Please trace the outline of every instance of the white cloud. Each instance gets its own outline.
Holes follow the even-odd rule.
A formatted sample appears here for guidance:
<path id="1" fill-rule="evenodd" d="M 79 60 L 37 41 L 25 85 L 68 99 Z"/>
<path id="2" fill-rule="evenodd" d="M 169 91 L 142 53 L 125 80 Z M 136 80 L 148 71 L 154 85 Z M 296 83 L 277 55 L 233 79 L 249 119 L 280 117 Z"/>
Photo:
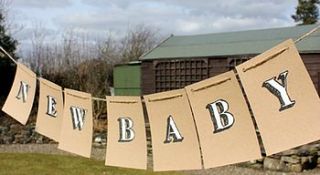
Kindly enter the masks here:
<path id="1" fill-rule="evenodd" d="M 97 9 L 96 14 L 91 16 L 88 20 L 92 22 L 86 24 L 96 26 L 99 22 L 94 22 L 96 18 L 108 18 L 100 22 L 108 24 L 108 26 L 126 26 L 129 24 L 135 24 L 139 23 L 152 24 L 162 29 L 163 33 L 188 34 L 205 33 L 235 30 L 239 29 L 241 30 L 259 28 L 266 28 L 279 27 L 293 25 L 293 21 L 290 17 L 294 10 L 295 2 L 291 0 L 282 0 L 284 1 L 272 0 L 267 1 L 261 0 L 219 0 L 215 1 L 209 0 L 200 0 L 196 1 L 192 0 L 140 0 L 136 1 L 124 0 L 110 0 L 106 1 L 100 0 L 83 0 L 82 2 Z M 75 20 L 71 23 L 86 23 L 82 20 Z M 111 16 L 112 20 L 107 20 Z"/>
<path id="2" fill-rule="evenodd" d="M 20 7 L 24 7 L 29 8 L 27 7 L 36 8 L 61 8 L 66 7 L 72 5 L 72 0 L 14 0 L 13 2 L 12 0 L 12 5 L 15 6 Z"/>
<path id="3" fill-rule="evenodd" d="M 60 33 L 67 29 L 72 29 L 80 33 L 86 33 L 99 36 L 106 35 L 106 33 L 111 33 L 115 36 L 121 37 L 131 27 L 140 24 L 157 27 L 163 36 L 172 33 L 176 35 L 197 34 L 233 31 L 264 28 L 280 27 L 294 25 L 294 23 L 290 16 L 294 13 L 297 1 L 288 0 L 267 0 L 214 0 L 182 0 L 102 0 L 48 0 L 44 1 L 38 0 L 15 0 L 12 5 L 15 11 L 22 11 L 24 15 L 21 19 L 21 23 L 33 18 L 39 19 L 48 23 L 47 27 L 52 30 L 56 30 Z M 27 39 L 28 34 L 24 34 L 22 39 Z M 53 9 L 46 9 L 55 7 Z"/>
<path id="4" fill-rule="evenodd" d="M 187 33 L 192 32 L 199 30 L 201 26 L 199 25 L 202 25 L 197 22 L 187 21 L 180 20 L 182 21 L 178 21 L 177 24 L 179 26 L 179 30 L 180 30 Z"/>

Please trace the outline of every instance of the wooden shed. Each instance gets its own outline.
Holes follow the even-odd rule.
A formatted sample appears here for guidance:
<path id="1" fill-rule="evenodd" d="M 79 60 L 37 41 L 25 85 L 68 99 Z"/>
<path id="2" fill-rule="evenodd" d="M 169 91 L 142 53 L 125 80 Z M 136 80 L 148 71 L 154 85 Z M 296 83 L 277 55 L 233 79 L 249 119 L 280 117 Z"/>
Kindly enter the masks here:
<path id="1" fill-rule="evenodd" d="M 139 61 L 134 61 L 124 64 L 119 64 L 115 65 L 113 72 L 114 92 L 116 96 L 140 96 L 141 94 L 141 87 L 140 89 L 141 83 L 141 70 L 140 66 L 141 62 Z"/>
<path id="2" fill-rule="evenodd" d="M 245 31 L 207 34 L 184 36 L 171 36 L 156 47 L 141 57 L 141 82 L 142 94 L 147 94 L 181 88 L 198 81 L 223 73 L 232 69 L 237 65 L 271 48 L 285 40 L 291 38 L 295 40 L 305 33 L 316 27 L 318 25 L 305 25 L 292 27 Z M 320 31 L 317 31 L 304 40 L 300 41 L 297 45 L 300 54 L 307 68 L 316 88 L 320 93 Z"/>

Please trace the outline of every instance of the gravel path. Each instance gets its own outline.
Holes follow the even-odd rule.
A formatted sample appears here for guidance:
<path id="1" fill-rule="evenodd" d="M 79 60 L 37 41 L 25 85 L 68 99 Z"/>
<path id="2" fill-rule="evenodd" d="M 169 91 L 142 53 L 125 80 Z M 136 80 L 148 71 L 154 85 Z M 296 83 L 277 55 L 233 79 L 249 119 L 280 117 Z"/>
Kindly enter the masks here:
<path id="1" fill-rule="evenodd" d="M 249 168 L 237 166 L 223 166 L 225 167 L 220 167 L 207 170 L 189 171 L 185 171 L 185 174 L 190 175 L 231 175 L 235 174 L 240 175 L 292 175 L 318 175 L 320 174 L 320 170 L 319 168 L 311 171 L 306 171 L 302 173 L 288 173 L 269 171 L 265 171 Z M 10 145 L 0 145 L 0 153 L 8 153 L 12 152 L 17 153 L 39 153 L 48 154 L 69 155 L 73 155 L 73 154 L 60 150 L 57 148 L 57 144 L 14 144 Z M 99 148 L 93 148 L 91 157 L 94 159 L 100 160 L 104 160 L 105 158 L 105 149 Z"/>
<path id="2" fill-rule="evenodd" d="M 36 153 L 49 154 L 68 155 L 76 155 L 71 153 L 63 151 L 58 149 L 58 145 L 56 144 L 12 144 L 10 145 L 0 145 L 0 153 L 13 153 L 11 152 L 18 153 Z M 105 149 L 93 148 L 92 151 L 91 157 L 94 159 L 100 160 L 104 160 L 105 158 Z"/>
<path id="3" fill-rule="evenodd" d="M 289 173 L 270 171 L 260 170 L 249 168 L 242 167 L 236 166 L 223 166 L 225 167 L 220 167 L 207 170 L 203 170 L 191 172 L 187 172 L 187 174 L 192 175 L 318 175 L 320 174 L 320 170 L 319 169 L 310 171 L 308 171 L 301 173 Z"/>

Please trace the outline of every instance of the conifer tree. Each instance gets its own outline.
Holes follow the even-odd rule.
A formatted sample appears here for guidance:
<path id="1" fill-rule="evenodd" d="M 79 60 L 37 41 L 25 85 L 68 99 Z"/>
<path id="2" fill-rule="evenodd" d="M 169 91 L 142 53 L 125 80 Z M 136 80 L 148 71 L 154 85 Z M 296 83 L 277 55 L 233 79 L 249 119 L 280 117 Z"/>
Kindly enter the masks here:
<path id="1" fill-rule="evenodd" d="M 13 80 L 15 72 L 15 66 L 11 60 L 2 52 L 0 52 L 0 100 L 6 97 L 8 94 L 10 90 Z M 0 46 L 10 54 L 13 58 L 17 60 L 18 58 L 15 53 L 17 46 L 18 42 L 7 32 L 5 17 L 4 18 L 3 10 L 0 9 Z M 2 101 L 0 103 L 1 104 L 4 102 Z"/>
<path id="2" fill-rule="evenodd" d="M 319 17 L 319 13 L 318 6 L 316 6 L 320 4 L 320 0 L 298 0 L 298 5 L 296 8 L 296 14 L 295 14 L 291 16 L 298 25 L 314 24 L 317 23 Z"/>

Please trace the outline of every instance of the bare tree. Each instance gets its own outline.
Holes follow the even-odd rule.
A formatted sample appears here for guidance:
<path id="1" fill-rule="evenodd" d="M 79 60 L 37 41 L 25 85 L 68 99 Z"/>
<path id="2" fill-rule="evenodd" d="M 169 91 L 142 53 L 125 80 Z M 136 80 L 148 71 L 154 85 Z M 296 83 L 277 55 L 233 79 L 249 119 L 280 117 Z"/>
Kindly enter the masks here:
<path id="1" fill-rule="evenodd" d="M 137 60 L 141 55 L 149 50 L 159 41 L 158 30 L 141 24 L 142 25 L 138 25 L 132 29 L 128 30 L 128 31 L 126 35 L 121 41 L 121 45 L 120 47 L 121 51 L 121 55 L 124 61 L 130 61 Z"/>
<path id="2" fill-rule="evenodd" d="M 119 48 L 117 41 L 113 38 L 111 34 L 109 34 L 106 40 L 99 43 L 98 46 L 99 50 L 98 57 L 99 59 L 104 61 L 108 63 L 109 64 L 114 65 L 120 62 L 121 61 L 119 53 Z"/>
<path id="3" fill-rule="evenodd" d="M 159 41 L 158 30 L 144 25 L 140 25 L 128 30 L 122 38 L 116 39 L 110 33 L 106 38 L 94 39 L 87 33 L 83 33 L 72 29 L 64 31 L 62 34 L 56 36 L 54 40 L 49 41 L 50 37 L 46 34 L 46 30 L 41 23 L 34 24 L 31 40 L 32 47 L 28 56 L 28 61 L 34 71 L 38 72 L 41 76 L 66 88 L 70 88 L 90 93 L 94 96 L 99 97 L 103 97 L 109 94 L 109 88 L 112 84 L 113 72 L 113 68 L 115 64 L 126 61 L 130 61 L 138 59 L 141 55 L 149 50 Z M 94 109 L 95 119 L 101 114 L 105 112 L 105 103 L 95 102 Z"/>
<path id="4" fill-rule="evenodd" d="M 44 43 L 46 38 L 46 36 L 44 32 L 45 30 L 43 27 L 42 23 L 38 22 L 40 23 L 34 23 L 34 29 L 32 33 L 31 41 L 32 47 L 32 51 L 30 57 L 29 56 L 31 68 L 37 72 L 40 76 L 42 74 L 42 70 L 43 64 L 42 62 L 45 56 L 45 47 Z"/>
<path id="5" fill-rule="evenodd" d="M 12 1 L 13 0 L 0 0 L 0 12 L 5 20 L 5 26 L 4 26 L 6 30 L 11 34 L 9 35 L 14 35 L 22 31 L 24 27 L 23 25 L 19 24 L 18 24 L 14 22 L 15 14 L 11 13 L 10 12 Z"/>
<path id="6" fill-rule="evenodd" d="M 91 37 L 86 33 L 79 33 L 72 29 L 68 31 L 63 35 L 63 57 L 65 60 L 67 65 L 72 66 L 77 65 L 84 61 L 97 58 L 99 54 L 98 53 L 99 50 L 98 45 L 99 45 L 97 41 L 91 39 Z"/>

